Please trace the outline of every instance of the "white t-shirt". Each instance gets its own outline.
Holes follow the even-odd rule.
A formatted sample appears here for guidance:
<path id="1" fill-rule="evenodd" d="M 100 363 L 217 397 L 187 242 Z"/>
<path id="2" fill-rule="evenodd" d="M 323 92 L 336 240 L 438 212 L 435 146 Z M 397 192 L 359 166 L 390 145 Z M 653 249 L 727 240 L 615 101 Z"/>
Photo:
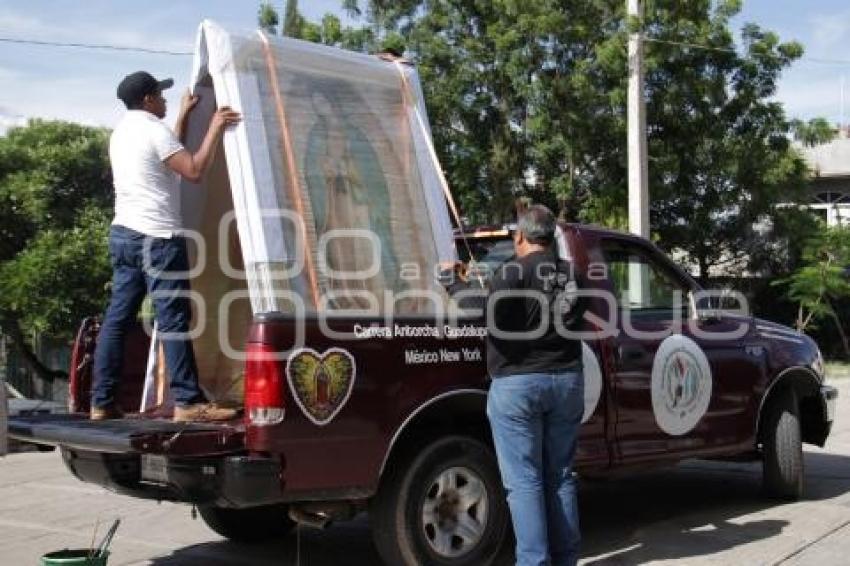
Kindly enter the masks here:
<path id="1" fill-rule="evenodd" d="M 109 150 L 115 193 L 115 216 L 112 224 L 120 225 L 153 237 L 169 238 L 182 229 L 179 188 L 179 175 L 171 170 L 163 161 L 184 148 L 170 128 L 152 114 L 142 110 L 128 110 L 111 134 Z"/>

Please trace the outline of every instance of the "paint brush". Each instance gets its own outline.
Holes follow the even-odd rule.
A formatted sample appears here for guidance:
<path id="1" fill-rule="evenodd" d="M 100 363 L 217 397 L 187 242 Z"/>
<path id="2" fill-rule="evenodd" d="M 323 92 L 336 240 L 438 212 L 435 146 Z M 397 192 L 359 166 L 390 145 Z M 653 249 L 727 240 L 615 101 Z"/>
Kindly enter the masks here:
<path id="1" fill-rule="evenodd" d="M 92 535 L 89 547 L 89 552 L 86 557 L 90 559 L 94 556 L 95 550 L 94 544 L 99 526 L 100 520 L 98 516 Z"/>
<path id="2" fill-rule="evenodd" d="M 116 519 L 112 525 L 104 538 L 98 547 L 94 557 L 102 557 L 107 550 L 120 524 L 120 519 Z"/>

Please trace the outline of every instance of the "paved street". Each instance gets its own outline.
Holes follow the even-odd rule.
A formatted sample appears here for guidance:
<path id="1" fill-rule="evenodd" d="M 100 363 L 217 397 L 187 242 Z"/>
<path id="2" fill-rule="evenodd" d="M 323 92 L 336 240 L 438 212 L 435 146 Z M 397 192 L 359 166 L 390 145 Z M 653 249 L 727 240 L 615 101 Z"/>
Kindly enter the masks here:
<path id="1" fill-rule="evenodd" d="M 587 483 L 581 490 L 582 517 L 585 540 L 583 564 L 767 564 L 822 565 L 846 563 L 850 548 L 850 421 L 838 420 L 826 450 L 807 449 L 806 500 L 792 504 L 776 504 L 759 499 L 759 466 L 692 461 L 670 470 L 649 472 L 616 480 Z M 223 541 L 198 520 L 192 520 L 187 506 L 133 500 L 78 482 L 67 473 L 57 453 L 23 453 L 0 459 L 0 565 L 35 565 L 43 552 L 66 547 L 88 547 L 96 521 L 100 520 L 99 539 L 112 519 L 121 516 L 123 523 L 113 545 L 111 565 L 214 566 L 231 564 L 296 565 L 300 542 L 294 534 L 280 543 L 248 548 Z M 365 517 L 321 532 L 301 531 L 300 564 L 312 566 L 376 566 L 378 562 Z M 839 419 L 850 411 L 850 380 L 840 380 Z"/>

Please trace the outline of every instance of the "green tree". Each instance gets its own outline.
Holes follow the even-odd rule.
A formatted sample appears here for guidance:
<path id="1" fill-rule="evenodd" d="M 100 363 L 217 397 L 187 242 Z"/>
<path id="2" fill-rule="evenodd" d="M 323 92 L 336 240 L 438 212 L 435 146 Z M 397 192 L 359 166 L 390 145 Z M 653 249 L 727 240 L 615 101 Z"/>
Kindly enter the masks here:
<path id="1" fill-rule="evenodd" d="M 301 28 L 300 38 L 315 43 L 322 43 L 323 39 L 322 32 L 322 27 L 318 24 L 308 21 L 304 21 Z"/>
<path id="2" fill-rule="evenodd" d="M 279 24 L 279 16 L 276 10 L 270 2 L 261 2 L 258 9 L 258 24 L 260 29 L 274 36 L 277 32 L 277 27 Z"/>
<path id="3" fill-rule="evenodd" d="M 285 7 L 282 35 L 360 52 L 388 51 L 399 54 L 404 51 L 405 40 L 400 34 L 380 32 L 375 24 L 360 26 L 343 26 L 338 16 L 327 12 L 319 23 L 308 21 L 298 9 L 297 0 L 288 0 Z M 258 13 L 258 26 L 262 29 L 274 29 L 277 14 L 272 7 L 268 6 L 268 15 L 264 3 Z M 356 0 L 344 0 L 341 8 L 353 17 L 360 17 L 361 13 Z"/>
<path id="4" fill-rule="evenodd" d="M 323 16 L 321 24 L 321 36 L 322 42 L 328 45 L 338 45 L 342 38 L 342 28 L 340 20 L 338 17 L 329 13 Z"/>
<path id="5" fill-rule="evenodd" d="M 380 44 L 378 50 L 381 52 L 390 53 L 398 57 L 402 57 L 406 49 L 406 42 L 404 38 L 401 34 L 394 32 L 388 32 L 390 33 L 383 34 L 380 40 Z"/>
<path id="6" fill-rule="evenodd" d="M 776 35 L 751 24 L 743 26 L 741 47 L 737 51 L 729 29 L 729 19 L 739 10 L 738 2 L 721 3 L 711 12 L 708 2 L 692 2 L 657 11 L 646 25 L 652 38 L 710 46 L 713 50 L 684 48 L 664 43 L 651 43 L 647 65 L 651 208 L 651 223 L 661 245 L 669 250 L 681 248 L 698 268 L 699 277 L 707 279 L 710 269 L 738 264 L 757 271 L 770 260 L 769 243 L 794 237 L 781 229 L 787 216 L 802 213 L 796 208 L 779 208 L 779 204 L 805 202 L 807 171 L 803 158 L 790 146 L 787 124 L 782 106 L 772 100 L 781 71 L 802 54 L 802 47 L 795 43 L 781 43 Z M 690 28 L 682 22 L 703 22 Z"/>
<path id="7" fill-rule="evenodd" d="M 342 31 L 340 41 L 338 46 L 348 50 L 360 52 L 372 52 L 375 40 L 372 29 L 368 27 L 357 28 L 357 27 L 346 26 Z"/>
<path id="8" fill-rule="evenodd" d="M 800 44 L 780 42 L 777 35 L 747 24 L 737 45 L 729 21 L 741 9 L 739 0 L 648 1 L 645 20 L 628 22 L 622 0 L 565 3 L 559 0 L 468 2 L 461 0 L 401 0 L 394 3 L 371 1 L 367 13 L 406 38 L 408 53 L 419 68 L 438 152 L 454 191 L 468 215 L 475 220 L 501 221 L 511 217 L 515 196 L 528 195 L 555 208 L 563 218 L 624 226 L 627 205 L 626 136 L 627 36 L 631 26 L 641 26 L 649 40 L 645 48 L 652 234 L 665 249 L 684 251 L 704 279 L 713 268 L 737 264 L 760 270 L 777 255 L 764 253 L 765 241 L 790 239 L 783 227 L 793 224 L 794 208 L 780 209 L 775 205 L 802 201 L 806 175 L 804 162 L 787 141 L 788 127 L 781 105 L 770 100 L 782 70 L 803 53 Z"/>
<path id="9" fill-rule="evenodd" d="M 627 194 L 626 99 L 627 75 L 626 42 L 629 30 L 642 28 L 647 38 L 645 59 L 652 235 L 664 249 L 682 251 L 705 280 L 713 269 L 785 270 L 800 253 L 800 237 L 790 230 L 809 226 L 798 208 L 777 206 L 805 201 L 806 165 L 788 140 L 789 126 L 781 105 L 771 100 L 781 72 L 803 53 L 799 43 L 781 43 L 777 35 L 748 23 L 735 43 L 729 20 L 740 11 L 740 0 L 648 1 L 644 20 L 628 21 L 622 0 L 565 3 L 561 0 L 470 2 L 463 0 L 373 0 L 361 2 L 345 1 L 342 8 L 359 17 L 365 14 L 366 26 L 341 29 L 337 45 L 351 50 L 407 52 L 419 69 L 438 153 L 456 197 L 471 222 L 498 222 L 511 218 L 516 197 L 527 196 L 551 206 L 563 219 L 590 221 L 625 229 Z M 322 41 L 333 44 L 323 26 Z"/>
<path id="10" fill-rule="evenodd" d="M 32 351 L 28 338 L 35 332 L 70 338 L 83 317 L 102 311 L 106 300 L 106 284 L 110 276 L 106 239 L 112 204 L 111 177 L 107 154 L 108 131 L 64 122 L 31 120 L 27 126 L 11 129 L 0 141 L 0 327 L 22 353 L 27 364 L 41 377 L 49 379 L 65 373 L 48 370 Z"/>
<path id="11" fill-rule="evenodd" d="M 359 7 L 358 0 L 342 0 L 342 8 L 350 18 L 359 18 L 362 13 Z"/>
<path id="12" fill-rule="evenodd" d="M 804 254 L 804 264 L 789 277 L 775 282 L 774 285 L 785 286 L 787 298 L 799 305 L 796 326 L 801 333 L 812 327 L 820 320 L 827 319 L 833 321 L 841 339 L 845 355 L 850 358 L 850 345 L 844 329 L 844 324 L 840 317 L 835 303 L 850 298 L 850 280 L 847 275 L 847 270 L 850 265 L 850 227 L 830 227 L 822 226 L 820 231 L 808 240 Z"/>
<path id="13" fill-rule="evenodd" d="M 790 124 L 795 140 L 808 147 L 829 143 L 836 137 L 837 133 L 836 131 L 825 118 L 813 118 L 806 122 L 799 119 L 792 120 Z"/>
<path id="14" fill-rule="evenodd" d="M 302 38 L 306 21 L 298 9 L 297 0 L 287 0 L 285 7 L 284 17 L 281 35 L 294 38 Z"/>

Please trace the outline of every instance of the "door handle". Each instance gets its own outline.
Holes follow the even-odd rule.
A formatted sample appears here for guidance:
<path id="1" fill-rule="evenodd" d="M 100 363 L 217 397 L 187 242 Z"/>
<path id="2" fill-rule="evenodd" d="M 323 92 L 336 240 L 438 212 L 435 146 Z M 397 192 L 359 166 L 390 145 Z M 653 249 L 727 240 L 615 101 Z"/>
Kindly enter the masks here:
<path id="1" fill-rule="evenodd" d="M 645 355 L 645 349 L 639 346 L 619 346 L 619 357 L 622 362 L 635 362 L 643 359 Z"/>

